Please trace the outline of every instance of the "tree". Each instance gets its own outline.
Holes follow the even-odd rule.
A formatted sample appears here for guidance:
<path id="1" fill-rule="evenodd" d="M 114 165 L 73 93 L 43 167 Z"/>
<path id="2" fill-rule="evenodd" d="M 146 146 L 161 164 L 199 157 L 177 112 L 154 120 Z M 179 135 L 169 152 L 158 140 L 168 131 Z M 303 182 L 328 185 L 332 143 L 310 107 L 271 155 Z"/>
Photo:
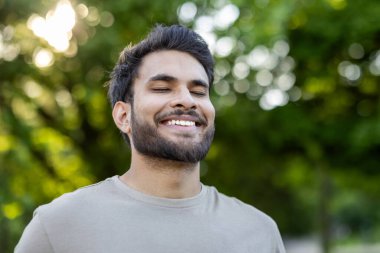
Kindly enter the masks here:
<path id="1" fill-rule="evenodd" d="M 216 60 L 213 100 L 217 111 L 215 142 L 202 166 L 202 182 L 215 185 L 223 192 L 236 196 L 270 214 L 277 222 L 284 235 L 302 235 L 320 232 L 325 252 L 329 251 L 332 242 L 358 236 L 363 240 L 372 241 L 379 231 L 378 199 L 380 194 L 378 184 L 380 163 L 377 158 L 380 145 L 379 112 L 379 91 L 380 59 L 379 40 L 380 24 L 377 19 L 380 8 L 379 1 L 328 0 L 320 1 L 300 1 L 292 0 L 270 1 L 261 0 L 209 1 L 113 1 L 61 2 L 13 0 L 0 2 L 0 184 L 0 223 L 1 251 L 11 252 L 24 227 L 28 223 L 35 208 L 64 193 L 124 171 L 129 161 L 128 149 L 113 124 L 104 86 L 121 49 L 129 43 L 139 41 L 155 23 L 182 23 L 193 28 L 207 40 Z M 59 22 L 62 12 L 65 22 Z M 335 231 L 353 231 L 344 234 Z"/>

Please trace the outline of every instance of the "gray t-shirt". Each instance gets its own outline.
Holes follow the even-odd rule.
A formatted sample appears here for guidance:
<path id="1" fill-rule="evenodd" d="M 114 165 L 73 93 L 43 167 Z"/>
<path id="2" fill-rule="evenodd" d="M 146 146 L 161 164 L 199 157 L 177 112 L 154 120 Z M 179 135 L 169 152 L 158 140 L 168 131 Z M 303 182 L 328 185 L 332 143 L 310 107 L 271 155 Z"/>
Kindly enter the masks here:
<path id="1" fill-rule="evenodd" d="M 41 206 L 35 211 L 33 219 L 26 228 L 15 250 L 16 253 L 43 253 L 47 252 L 104 253 L 174 253 L 185 252 L 206 253 L 210 252 L 241 253 L 246 252 L 269 253 L 285 253 L 284 247 L 277 227 L 273 220 L 253 207 L 234 198 L 228 197 L 220 193 L 213 187 L 202 185 L 202 190 L 197 196 L 185 199 L 165 199 L 144 194 L 129 187 L 119 180 L 118 175 L 96 184 L 79 189 L 71 193 L 65 194 L 48 204 Z"/>

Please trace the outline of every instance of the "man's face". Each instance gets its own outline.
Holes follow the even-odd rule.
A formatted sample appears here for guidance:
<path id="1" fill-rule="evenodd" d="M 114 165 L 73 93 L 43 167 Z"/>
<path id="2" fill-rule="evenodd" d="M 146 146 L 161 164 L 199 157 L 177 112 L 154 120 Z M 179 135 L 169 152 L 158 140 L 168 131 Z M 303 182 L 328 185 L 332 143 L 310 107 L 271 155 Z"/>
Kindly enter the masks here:
<path id="1" fill-rule="evenodd" d="M 213 140 L 215 111 L 209 97 L 209 85 L 207 75 L 202 65 L 189 54 L 172 50 L 165 50 L 152 53 L 145 56 L 140 67 L 138 75 L 133 85 L 134 95 L 131 118 L 131 144 L 139 153 L 149 156 L 185 162 L 196 163 L 205 157 Z"/>

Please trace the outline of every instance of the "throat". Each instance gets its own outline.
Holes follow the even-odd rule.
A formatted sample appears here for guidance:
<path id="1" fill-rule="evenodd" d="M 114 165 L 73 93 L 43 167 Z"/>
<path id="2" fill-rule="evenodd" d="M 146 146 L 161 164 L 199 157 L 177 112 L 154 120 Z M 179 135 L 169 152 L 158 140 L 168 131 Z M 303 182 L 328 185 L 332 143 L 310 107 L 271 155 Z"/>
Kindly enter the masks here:
<path id="1" fill-rule="evenodd" d="M 199 163 L 193 164 L 186 163 L 155 158 L 148 158 L 146 157 L 139 161 L 136 161 L 136 156 L 131 156 L 135 158 L 131 161 L 131 168 L 119 178 L 130 187 L 145 194 L 159 197 L 177 199 L 193 197 L 199 193 L 201 189 L 199 174 Z"/>

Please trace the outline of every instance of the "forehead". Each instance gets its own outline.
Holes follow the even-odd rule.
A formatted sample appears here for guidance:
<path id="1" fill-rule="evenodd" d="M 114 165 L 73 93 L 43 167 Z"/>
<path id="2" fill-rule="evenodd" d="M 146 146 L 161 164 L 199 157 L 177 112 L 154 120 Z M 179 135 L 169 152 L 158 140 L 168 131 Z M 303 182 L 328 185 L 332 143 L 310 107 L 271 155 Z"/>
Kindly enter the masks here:
<path id="1" fill-rule="evenodd" d="M 163 50 L 150 53 L 144 57 L 141 64 L 139 68 L 137 79 L 148 79 L 152 77 L 160 74 L 164 74 L 171 75 L 179 79 L 187 79 L 189 80 L 200 79 L 207 83 L 208 83 L 208 78 L 206 72 L 204 68 L 194 57 L 187 53 L 174 50 Z"/>

